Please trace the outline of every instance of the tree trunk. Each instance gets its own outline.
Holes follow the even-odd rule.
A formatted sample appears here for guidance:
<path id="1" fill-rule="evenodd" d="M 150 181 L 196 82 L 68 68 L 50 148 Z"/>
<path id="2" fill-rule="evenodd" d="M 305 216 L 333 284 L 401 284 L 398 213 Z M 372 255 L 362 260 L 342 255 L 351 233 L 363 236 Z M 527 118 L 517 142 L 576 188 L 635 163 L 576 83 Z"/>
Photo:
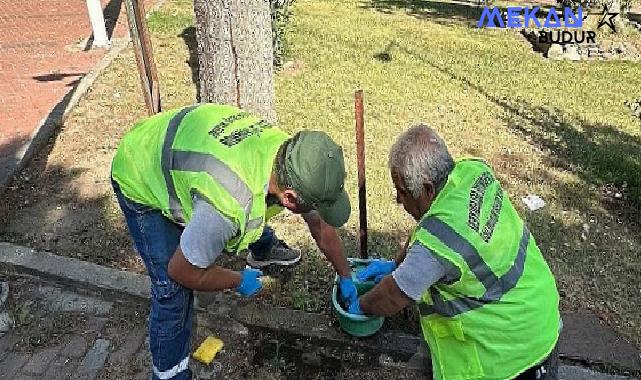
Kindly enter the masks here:
<path id="1" fill-rule="evenodd" d="M 199 73 L 199 101 L 233 105 L 255 113 L 270 122 L 274 122 L 276 117 L 274 106 L 273 60 L 271 20 L 269 0 L 194 0 L 194 7 L 196 18 L 196 37 L 198 45 Z"/>

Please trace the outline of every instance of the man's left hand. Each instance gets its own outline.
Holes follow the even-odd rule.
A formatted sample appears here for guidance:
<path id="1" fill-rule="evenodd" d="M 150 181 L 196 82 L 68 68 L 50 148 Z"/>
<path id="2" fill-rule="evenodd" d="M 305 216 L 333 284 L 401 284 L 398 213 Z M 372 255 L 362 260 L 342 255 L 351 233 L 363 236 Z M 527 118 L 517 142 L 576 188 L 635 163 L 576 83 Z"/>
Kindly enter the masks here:
<path id="1" fill-rule="evenodd" d="M 373 279 L 375 283 L 379 283 L 384 277 L 390 274 L 395 270 L 397 266 L 395 261 L 391 260 L 381 259 L 375 259 L 370 262 L 364 270 L 360 271 L 357 275 L 358 281 L 365 281 Z"/>
<path id="2" fill-rule="evenodd" d="M 358 303 L 358 297 L 357 290 L 354 283 L 350 277 L 341 277 L 339 283 L 340 291 L 344 301 L 349 308 L 353 303 Z"/>

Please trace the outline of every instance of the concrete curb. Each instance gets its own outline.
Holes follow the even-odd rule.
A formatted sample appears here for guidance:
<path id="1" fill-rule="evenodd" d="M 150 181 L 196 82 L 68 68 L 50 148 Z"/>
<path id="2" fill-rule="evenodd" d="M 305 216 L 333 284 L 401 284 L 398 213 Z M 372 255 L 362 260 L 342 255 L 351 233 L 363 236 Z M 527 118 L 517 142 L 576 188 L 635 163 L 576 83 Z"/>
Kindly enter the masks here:
<path id="1" fill-rule="evenodd" d="M 28 139 L 18 150 L 15 154 L 13 159 L 0 168 L 0 194 L 4 192 L 16 174 L 25 167 L 28 162 L 39 149 L 46 143 L 49 138 L 55 131 L 58 126 L 62 124 L 71 111 L 88 91 L 103 70 L 107 68 L 112 62 L 128 45 L 129 38 L 113 39 L 111 48 L 104 57 L 85 74 L 75 88 L 70 90 L 51 110 L 38 124 Z"/>
<path id="2" fill-rule="evenodd" d="M 256 306 L 253 302 L 241 300 L 226 293 L 197 293 L 197 305 L 199 312 L 218 321 L 231 319 L 256 331 L 310 338 L 314 341 L 340 348 L 344 351 L 364 352 L 371 358 L 378 357 L 380 362 L 386 357 L 407 369 L 407 361 L 421 342 L 420 338 L 393 331 L 380 333 L 370 338 L 362 339 L 353 338 L 341 333 L 333 325 L 333 319 L 325 315 L 309 313 L 267 305 Z M 150 299 L 150 283 L 147 276 L 114 269 L 83 261 L 42 252 L 13 244 L 0 242 L 0 270 L 6 269 L 52 279 L 86 288 L 92 288 L 121 296 L 124 294 L 144 300 Z M 623 379 L 624 377 L 613 376 L 577 367 L 566 366 L 563 379 L 586 378 L 592 374 L 594 379 Z M 561 357 L 576 363 L 591 365 L 601 368 L 603 363 L 595 362 L 580 355 L 569 356 L 561 349 Z M 569 340 L 564 344 L 581 346 Z M 329 353 L 318 352 L 321 357 Z M 628 371 L 636 372 L 634 367 Z"/>
<path id="3" fill-rule="evenodd" d="M 4 267 L 18 271 L 56 280 L 71 282 L 77 285 L 113 292 L 124 293 L 139 298 L 150 299 L 150 285 L 148 277 L 129 272 L 121 271 L 79 260 L 41 252 L 37 252 L 28 248 L 8 243 L 0 243 L 0 268 Z"/>
<path id="4" fill-rule="evenodd" d="M 77 286 L 115 293 L 125 294 L 142 299 L 150 299 L 150 282 L 148 276 L 113 269 L 84 261 L 38 251 L 10 243 L 0 243 L 0 269 L 5 268 L 63 282 L 72 283 Z M 339 343 L 372 346 L 375 341 L 352 339 L 330 327 L 333 320 L 327 316 L 265 305 L 258 307 L 250 301 L 241 301 L 230 295 L 223 293 L 197 293 L 198 308 L 211 314 L 223 318 L 231 317 L 242 324 L 263 329 L 282 330 L 294 335 L 304 335 Z M 401 338 L 387 334 L 380 338 L 387 342 L 382 346 L 391 347 L 392 351 L 403 356 L 410 355 L 416 351 L 416 345 L 421 341 L 416 337 L 400 334 Z M 309 326 L 317 326 L 310 330 Z"/>
<path id="5" fill-rule="evenodd" d="M 421 341 L 418 337 L 391 331 L 366 339 L 353 338 L 341 333 L 332 325 L 333 319 L 325 315 L 309 313 L 267 305 L 257 306 L 250 301 L 242 300 L 226 293 L 196 293 L 197 301 L 196 306 L 206 321 L 214 320 L 219 321 L 231 320 L 245 326 L 251 331 L 258 333 L 269 333 L 275 335 L 310 339 L 317 343 L 308 347 L 307 351 L 321 347 L 331 347 L 331 349 L 317 350 L 316 354 L 333 360 L 359 352 L 370 363 L 379 363 L 379 365 L 396 365 L 411 369 L 406 363 L 416 351 Z M 83 261 L 34 250 L 10 243 L 0 243 L 0 268 L 42 277 L 79 287 L 93 289 L 113 294 L 118 298 L 124 294 L 145 300 L 150 298 L 150 282 L 147 276 L 114 269 Z"/>
<path id="6" fill-rule="evenodd" d="M 621 380 L 632 379 L 629 377 L 606 374 L 586 369 L 581 367 L 575 366 L 566 366 L 562 365 L 559 369 L 559 379 L 562 380 Z"/>

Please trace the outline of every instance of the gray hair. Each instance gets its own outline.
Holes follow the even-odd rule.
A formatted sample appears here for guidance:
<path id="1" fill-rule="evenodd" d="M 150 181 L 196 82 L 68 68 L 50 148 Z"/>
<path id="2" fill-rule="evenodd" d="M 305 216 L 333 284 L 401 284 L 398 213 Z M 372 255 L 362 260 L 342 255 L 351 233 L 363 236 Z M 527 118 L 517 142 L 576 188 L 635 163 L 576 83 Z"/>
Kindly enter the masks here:
<path id="1" fill-rule="evenodd" d="M 425 183 L 433 183 L 436 192 L 440 191 L 445 184 L 448 176 L 454 167 L 454 161 L 450 154 L 444 141 L 436 132 L 423 123 L 411 127 L 398 138 L 392 147 L 389 156 L 389 167 L 398 171 L 405 185 L 414 198 L 418 198 Z"/>

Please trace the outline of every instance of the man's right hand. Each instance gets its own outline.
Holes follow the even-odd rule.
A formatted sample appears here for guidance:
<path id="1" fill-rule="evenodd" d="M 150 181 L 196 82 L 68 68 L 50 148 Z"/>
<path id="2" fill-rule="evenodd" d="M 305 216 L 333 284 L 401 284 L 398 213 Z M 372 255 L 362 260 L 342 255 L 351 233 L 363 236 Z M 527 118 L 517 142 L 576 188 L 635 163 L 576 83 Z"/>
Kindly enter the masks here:
<path id="1" fill-rule="evenodd" d="M 354 283 L 350 277 L 341 277 L 339 283 L 340 291 L 344 301 L 348 306 L 354 303 L 358 303 L 358 297 L 357 290 Z"/>
<path id="2" fill-rule="evenodd" d="M 372 278 L 377 283 L 384 277 L 388 275 L 396 269 L 396 263 L 392 260 L 388 260 L 376 259 L 371 262 L 366 268 L 357 274 L 358 281 L 366 281 Z"/>
<path id="3" fill-rule="evenodd" d="M 241 282 L 236 291 L 243 296 L 249 297 L 254 295 L 260 291 L 262 287 L 262 285 L 259 278 L 263 275 L 262 271 L 254 269 L 249 268 L 241 271 Z"/>

